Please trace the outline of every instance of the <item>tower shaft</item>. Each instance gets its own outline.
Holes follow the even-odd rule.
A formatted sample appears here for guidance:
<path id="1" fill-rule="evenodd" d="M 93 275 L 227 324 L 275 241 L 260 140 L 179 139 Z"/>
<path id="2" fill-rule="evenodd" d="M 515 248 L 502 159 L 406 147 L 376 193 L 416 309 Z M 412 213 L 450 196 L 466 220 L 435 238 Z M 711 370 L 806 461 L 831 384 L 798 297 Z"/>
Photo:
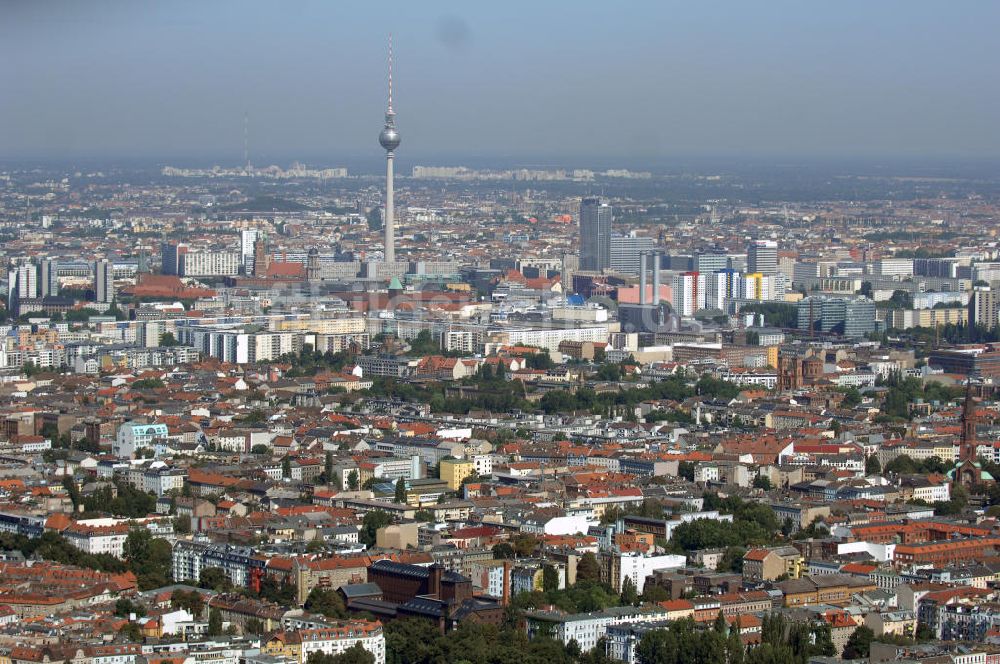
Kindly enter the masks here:
<path id="1" fill-rule="evenodd" d="M 384 244 L 385 248 L 384 253 L 385 262 L 390 263 L 395 263 L 394 230 L 394 190 L 393 186 L 394 174 L 394 155 L 392 151 L 387 151 L 386 178 L 386 194 L 384 228 Z"/>

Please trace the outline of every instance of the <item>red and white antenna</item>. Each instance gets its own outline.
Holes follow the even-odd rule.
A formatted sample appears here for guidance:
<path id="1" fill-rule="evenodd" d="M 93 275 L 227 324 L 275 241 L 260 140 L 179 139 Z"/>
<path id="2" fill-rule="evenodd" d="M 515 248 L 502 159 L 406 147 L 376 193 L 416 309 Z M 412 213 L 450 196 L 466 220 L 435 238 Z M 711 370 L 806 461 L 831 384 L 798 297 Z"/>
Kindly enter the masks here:
<path id="1" fill-rule="evenodd" d="M 393 62 L 392 39 L 392 34 L 389 32 L 388 51 L 388 113 L 392 113 L 392 70 Z"/>

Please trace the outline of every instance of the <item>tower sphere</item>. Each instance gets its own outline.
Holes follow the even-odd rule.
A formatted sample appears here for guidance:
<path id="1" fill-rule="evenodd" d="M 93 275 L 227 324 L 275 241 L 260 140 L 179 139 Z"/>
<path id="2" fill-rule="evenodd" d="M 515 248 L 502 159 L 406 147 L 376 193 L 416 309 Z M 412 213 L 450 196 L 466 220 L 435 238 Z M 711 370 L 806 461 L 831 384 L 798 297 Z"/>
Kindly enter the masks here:
<path id="1" fill-rule="evenodd" d="M 400 145 L 400 137 L 399 133 L 394 126 L 386 125 L 379 135 L 379 143 L 386 151 L 393 151 Z"/>

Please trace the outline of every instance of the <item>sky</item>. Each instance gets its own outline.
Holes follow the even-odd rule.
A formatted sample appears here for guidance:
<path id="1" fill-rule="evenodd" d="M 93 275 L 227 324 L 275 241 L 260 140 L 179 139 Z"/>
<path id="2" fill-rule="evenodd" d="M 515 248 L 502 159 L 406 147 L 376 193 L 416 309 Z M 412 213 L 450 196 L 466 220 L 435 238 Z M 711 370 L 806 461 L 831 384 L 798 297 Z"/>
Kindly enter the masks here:
<path id="1" fill-rule="evenodd" d="M 1000 158 L 1000 88 L 998 84 L 1000 1 L 840 0 L 836 2 L 655 0 L 414 1 L 104 0 L 0 0 L 0 161 L 22 159 L 132 158 L 236 164 L 242 161 L 244 113 L 249 117 L 250 152 L 254 164 L 302 161 L 333 166 L 356 157 L 382 157 L 377 141 L 385 107 L 387 38 L 391 31 L 395 50 L 394 102 L 402 143 L 397 155 L 403 163 L 453 164 L 495 158 L 531 161 L 602 159 L 626 166 L 671 157 L 737 156 L 963 158 Z"/>

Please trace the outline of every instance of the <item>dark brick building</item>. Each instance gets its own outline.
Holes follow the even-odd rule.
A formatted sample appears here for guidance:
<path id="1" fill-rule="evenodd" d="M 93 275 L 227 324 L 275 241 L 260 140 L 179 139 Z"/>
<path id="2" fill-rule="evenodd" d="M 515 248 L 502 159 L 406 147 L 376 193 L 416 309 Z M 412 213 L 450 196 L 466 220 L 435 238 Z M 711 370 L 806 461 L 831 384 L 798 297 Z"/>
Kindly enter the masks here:
<path id="1" fill-rule="evenodd" d="M 450 603 L 459 603 L 472 596 L 472 587 L 471 580 L 459 574 L 445 570 L 443 566 L 435 564 L 428 567 L 399 563 L 388 560 L 379 560 L 368 568 L 368 581 L 376 584 L 382 589 L 384 601 L 403 604 L 419 596 L 435 598 Z"/>

